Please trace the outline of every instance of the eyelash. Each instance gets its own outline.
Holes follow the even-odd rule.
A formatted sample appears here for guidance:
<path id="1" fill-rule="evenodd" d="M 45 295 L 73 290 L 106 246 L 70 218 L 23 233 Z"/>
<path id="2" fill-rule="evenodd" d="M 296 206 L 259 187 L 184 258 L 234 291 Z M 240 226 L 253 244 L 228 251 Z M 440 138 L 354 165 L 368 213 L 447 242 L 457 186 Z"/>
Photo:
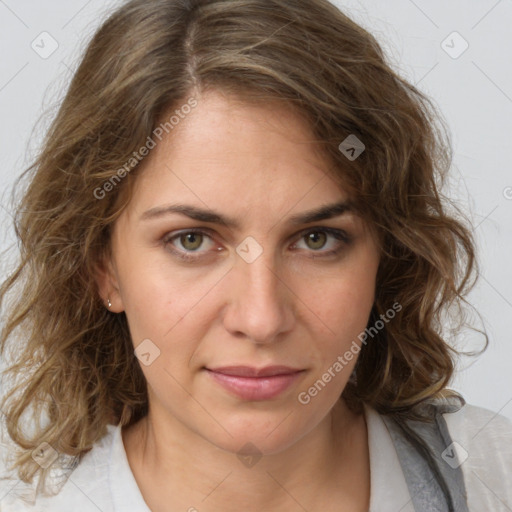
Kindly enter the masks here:
<path id="1" fill-rule="evenodd" d="M 307 229 L 298 233 L 299 242 L 304 236 L 308 234 L 321 232 L 326 233 L 341 242 L 335 249 L 329 250 L 324 252 L 311 250 L 312 253 L 320 252 L 320 257 L 314 254 L 310 257 L 313 259 L 320 258 L 327 258 L 339 254 L 345 246 L 351 244 L 352 238 L 343 230 L 326 227 L 317 227 Z M 169 234 L 163 238 L 163 243 L 165 247 L 172 246 L 172 241 L 179 238 L 184 235 L 191 234 L 191 233 L 205 235 L 210 238 L 212 238 L 207 230 L 196 228 L 192 228 L 173 234 Z M 188 262 L 198 261 L 202 256 L 192 255 L 199 251 L 188 252 L 182 251 L 171 248 L 170 251 L 181 260 Z"/>

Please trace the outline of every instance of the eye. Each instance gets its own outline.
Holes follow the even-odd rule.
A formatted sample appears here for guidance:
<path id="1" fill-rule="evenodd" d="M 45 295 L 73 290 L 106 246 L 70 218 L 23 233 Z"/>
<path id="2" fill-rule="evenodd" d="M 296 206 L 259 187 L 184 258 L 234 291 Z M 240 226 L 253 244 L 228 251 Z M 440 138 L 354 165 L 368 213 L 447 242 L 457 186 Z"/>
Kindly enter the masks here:
<path id="1" fill-rule="evenodd" d="M 195 260 L 208 250 L 202 251 L 198 251 L 203 244 L 204 240 L 209 239 L 211 242 L 212 238 L 203 230 L 189 229 L 189 230 L 170 235 L 164 238 L 164 245 L 175 255 L 181 259 L 188 261 Z M 197 255 L 190 253 L 198 253 Z"/>
<path id="2" fill-rule="evenodd" d="M 192 262 L 212 255 L 213 239 L 204 229 L 189 229 L 176 233 L 171 233 L 164 237 L 163 242 L 165 248 L 178 258 L 184 261 Z M 305 230 L 298 234 L 299 241 L 292 245 L 293 250 L 297 248 L 304 249 L 299 245 L 303 240 L 306 244 L 305 251 L 311 253 L 311 258 L 326 257 L 335 255 L 341 252 L 350 243 L 352 239 L 345 231 L 337 229 L 325 227 L 318 227 Z M 328 250 L 320 250 L 327 245 L 329 245 Z M 219 246 L 216 251 L 223 250 Z M 205 241 L 209 241 L 205 248 Z M 330 238 L 332 243 L 328 244 Z M 202 246 L 205 250 L 200 250 Z"/>
<path id="3" fill-rule="evenodd" d="M 345 231 L 337 229 L 324 227 L 318 227 L 301 232 L 301 241 L 305 241 L 306 245 L 306 249 L 310 249 L 314 253 L 319 252 L 321 256 L 327 256 L 337 254 L 347 245 L 351 242 L 351 238 Z M 326 245 L 329 240 L 330 237 L 332 241 L 328 250 L 320 251 Z M 297 247 L 300 243 L 296 243 L 293 247 Z M 319 256 L 312 255 L 314 258 Z"/>

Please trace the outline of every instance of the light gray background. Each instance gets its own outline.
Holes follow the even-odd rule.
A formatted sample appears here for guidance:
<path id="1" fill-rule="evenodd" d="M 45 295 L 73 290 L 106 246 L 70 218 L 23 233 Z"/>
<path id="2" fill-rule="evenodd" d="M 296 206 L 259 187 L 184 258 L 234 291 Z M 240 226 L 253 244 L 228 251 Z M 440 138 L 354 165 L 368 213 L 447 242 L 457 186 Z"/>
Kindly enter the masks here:
<path id="1" fill-rule="evenodd" d="M 454 159 L 450 189 L 445 192 L 456 199 L 472 219 L 476 235 L 481 272 L 480 281 L 468 299 L 480 313 L 490 338 L 490 348 L 477 359 L 464 358 L 452 387 L 462 392 L 468 402 L 494 410 L 512 419 L 512 341 L 508 319 L 512 317 L 512 272 L 510 263 L 512 252 L 512 176 L 510 158 L 512 131 L 512 0 L 340 0 L 333 2 L 377 36 L 398 71 L 434 99 L 449 126 L 454 148 Z M 77 64 L 80 53 L 105 15 L 122 1 L 81 0 L 0 0 L 0 184 L 0 250 L 14 242 L 9 213 L 10 185 L 29 163 Z M 459 346 L 469 349 L 478 347 L 484 340 L 477 332 L 465 331 L 458 339 Z M 59 46 L 48 58 L 42 58 L 30 45 L 38 45 L 40 53 L 51 50 L 52 41 L 42 32 L 48 32 Z M 5 257 L 1 263 L 2 279 L 8 262 Z M 457 57 L 465 42 L 469 45 L 466 51 Z M 478 317 L 474 316 L 475 326 L 482 327 Z M 455 31 L 462 36 L 450 36 Z"/>

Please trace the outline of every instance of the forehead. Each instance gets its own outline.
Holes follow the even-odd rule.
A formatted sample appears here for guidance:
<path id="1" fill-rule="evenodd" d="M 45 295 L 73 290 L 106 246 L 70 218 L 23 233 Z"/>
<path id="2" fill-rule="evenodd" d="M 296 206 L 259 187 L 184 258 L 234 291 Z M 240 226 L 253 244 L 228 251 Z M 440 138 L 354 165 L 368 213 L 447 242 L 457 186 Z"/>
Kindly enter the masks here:
<path id="1" fill-rule="evenodd" d="M 329 171 L 333 166 L 323 153 L 308 124 L 298 113 L 281 103 L 260 104 L 250 103 L 218 93 L 212 92 L 197 98 L 197 106 L 185 116 L 156 145 L 144 162 L 135 195 L 145 195 L 147 201 L 155 202 L 167 194 L 195 195 L 206 204 L 215 199 L 227 201 L 231 204 L 244 200 L 246 204 L 277 204 L 281 202 L 296 201 L 307 194 L 313 201 L 318 194 L 328 202 L 347 197 L 346 193 L 333 182 Z"/>

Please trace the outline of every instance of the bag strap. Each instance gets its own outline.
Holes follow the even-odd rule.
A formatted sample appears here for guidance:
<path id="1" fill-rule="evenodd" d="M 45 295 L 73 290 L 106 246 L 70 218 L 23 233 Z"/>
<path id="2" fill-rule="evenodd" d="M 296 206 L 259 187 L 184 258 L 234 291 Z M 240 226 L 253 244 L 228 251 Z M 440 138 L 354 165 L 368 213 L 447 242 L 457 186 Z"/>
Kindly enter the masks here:
<path id="1" fill-rule="evenodd" d="M 464 399 L 458 393 L 451 396 L 434 398 L 418 405 L 416 409 L 425 414 L 432 420 L 428 422 L 404 418 L 397 414 L 382 416 L 392 438 L 409 490 L 414 508 L 416 512 L 469 512 L 466 491 L 462 469 L 458 463 L 456 448 L 453 444 L 443 414 L 456 412 L 465 405 Z"/>

